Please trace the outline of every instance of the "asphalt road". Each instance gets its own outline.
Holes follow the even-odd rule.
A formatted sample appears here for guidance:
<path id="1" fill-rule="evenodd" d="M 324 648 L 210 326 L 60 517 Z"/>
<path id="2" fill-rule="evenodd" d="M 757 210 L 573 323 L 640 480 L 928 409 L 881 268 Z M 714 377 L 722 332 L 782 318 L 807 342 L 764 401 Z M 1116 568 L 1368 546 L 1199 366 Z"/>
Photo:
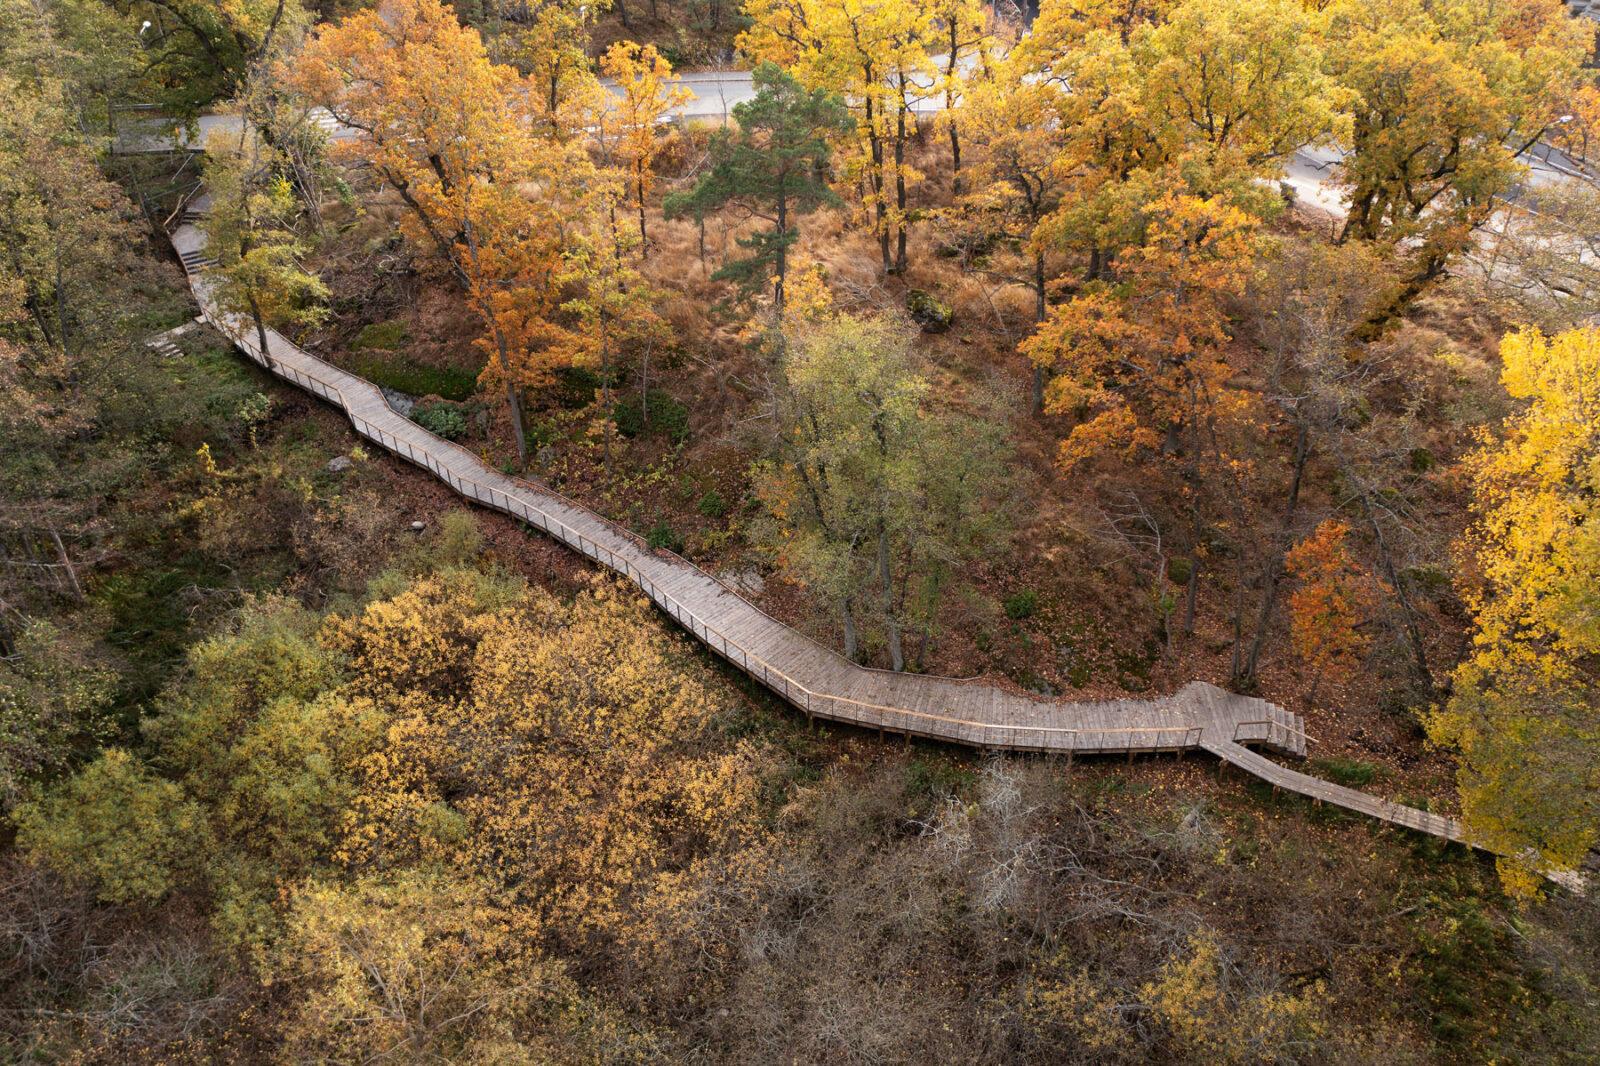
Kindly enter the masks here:
<path id="1" fill-rule="evenodd" d="M 1336 148 L 1302 148 L 1290 159 L 1282 180 L 1293 191 L 1298 201 L 1340 217 L 1347 211 L 1343 193 L 1336 181 L 1341 154 Z M 726 121 L 735 105 L 754 96 L 751 74 L 745 70 L 685 72 L 679 75 L 680 81 L 694 95 L 672 115 L 686 121 Z M 175 147 L 200 148 L 211 135 L 239 131 L 239 116 L 215 115 L 200 118 L 196 132 L 181 131 L 176 135 L 163 131 L 139 132 L 137 123 L 126 124 L 117 144 L 117 151 L 127 153 L 166 151 Z M 1576 178 L 1593 181 L 1598 178 L 1580 163 L 1542 144 L 1521 157 L 1530 169 L 1523 186 L 1534 187 Z M 339 126 L 330 114 L 319 110 L 317 120 L 335 140 L 357 135 L 355 131 Z M 933 114 L 943 110 L 943 94 L 931 92 L 913 108 L 920 114 Z"/>

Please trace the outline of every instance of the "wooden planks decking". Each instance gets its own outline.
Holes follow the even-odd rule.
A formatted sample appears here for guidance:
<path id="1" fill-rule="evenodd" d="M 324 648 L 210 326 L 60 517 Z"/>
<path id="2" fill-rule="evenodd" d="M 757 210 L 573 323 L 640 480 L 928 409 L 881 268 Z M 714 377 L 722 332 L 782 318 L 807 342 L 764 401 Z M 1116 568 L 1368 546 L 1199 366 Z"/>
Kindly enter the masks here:
<path id="1" fill-rule="evenodd" d="M 377 386 L 308 353 L 268 329 L 268 351 L 261 352 L 254 327 L 218 311 L 204 272 L 215 261 L 206 255 L 204 235 L 194 224 L 205 208 L 198 203 L 170 235 L 204 316 L 247 356 L 266 369 L 341 408 L 361 436 L 434 474 L 470 500 L 518 518 L 635 583 L 654 603 L 702 643 L 808 715 L 870 728 L 989 749 L 1075 754 L 1206 751 L 1274 785 L 1411 829 L 1471 844 L 1459 821 L 1373 797 L 1285 768 L 1244 745 L 1255 744 L 1294 756 L 1305 756 L 1307 739 L 1300 716 L 1268 702 L 1194 681 L 1170 696 L 1145 700 L 1051 701 L 1032 698 L 983 682 L 890 672 L 859 666 L 769 616 L 716 579 L 675 554 L 651 550 L 641 539 L 545 486 L 497 472 L 468 450 L 439 438 L 393 410 Z M 1577 888 L 1576 875 L 1558 871 L 1551 879 Z"/>

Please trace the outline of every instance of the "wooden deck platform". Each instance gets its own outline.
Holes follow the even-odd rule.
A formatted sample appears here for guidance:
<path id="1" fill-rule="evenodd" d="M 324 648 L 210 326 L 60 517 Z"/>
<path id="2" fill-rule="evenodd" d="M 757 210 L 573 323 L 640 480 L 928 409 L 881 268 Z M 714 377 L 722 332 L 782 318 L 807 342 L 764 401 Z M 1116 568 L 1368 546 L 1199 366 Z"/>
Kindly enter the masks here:
<path id="1" fill-rule="evenodd" d="M 771 617 L 714 577 L 673 553 L 650 549 L 640 538 L 542 484 L 501 474 L 461 446 L 445 441 L 392 410 L 376 385 L 315 357 L 269 329 L 267 352 L 260 351 L 254 326 L 220 313 L 209 293 L 204 234 L 193 224 L 204 210 L 200 203 L 170 235 L 204 316 L 256 364 L 343 409 L 359 435 L 432 473 L 467 499 L 517 518 L 635 583 L 657 606 L 701 642 L 809 717 L 986 749 L 1083 755 L 1206 751 L 1272 784 L 1400 826 L 1471 844 L 1459 821 L 1392 803 L 1286 768 L 1246 745 L 1303 758 L 1308 740 L 1300 717 L 1269 702 L 1194 681 L 1168 697 L 1068 702 L 1033 698 L 981 681 L 889 672 L 860 666 Z"/>

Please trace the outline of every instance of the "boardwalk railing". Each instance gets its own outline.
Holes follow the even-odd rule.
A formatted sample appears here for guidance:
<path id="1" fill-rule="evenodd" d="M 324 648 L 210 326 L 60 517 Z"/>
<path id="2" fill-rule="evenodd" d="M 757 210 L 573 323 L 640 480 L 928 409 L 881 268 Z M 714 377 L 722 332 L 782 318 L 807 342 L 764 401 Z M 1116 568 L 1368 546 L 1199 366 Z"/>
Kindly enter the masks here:
<path id="1" fill-rule="evenodd" d="M 1308 738 L 1295 716 L 1272 705 L 1214 690 L 1185 702 L 1182 694 L 1167 702 L 1200 710 L 1221 699 L 1226 702 L 1228 733 L 1208 733 L 1206 722 L 1180 721 L 1158 726 L 1096 727 L 1021 725 L 899 707 L 818 690 L 725 633 L 639 565 L 660 562 L 666 575 L 681 579 L 687 572 L 712 583 L 724 594 L 737 596 L 714 577 L 673 553 L 652 550 L 641 538 L 546 487 L 492 473 L 480 457 L 398 415 L 375 385 L 288 344 L 299 366 L 262 351 L 253 328 L 214 311 L 199 273 L 208 262 L 198 249 L 181 255 L 205 318 L 261 367 L 342 408 L 359 435 L 433 473 L 462 496 L 521 520 L 634 582 L 654 603 L 708 647 L 807 714 L 878 729 L 998 749 L 1071 753 L 1180 752 L 1197 746 L 1279 787 L 1440 837 L 1472 844 L 1459 821 L 1374 797 L 1288 769 L 1241 745 L 1241 741 L 1262 742 L 1301 753 Z M 523 498 L 459 472 L 446 460 L 450 457 L 488 477 L 502 476 L 514 490 L 526 489 L 528 498 L 544 498 L 593 524 L 600 535 L 631 551 L 633 559 Z M 375 403 L 374 410 L 399 421 L 417 442 L 397 436 L 357 411 L 361 404 L 345 393 L 341 379 Z M 1584 881 L 1572 871 L 1545 871 L 1552 880 L 1581 891 Z M 1238 706 L 1264 706 L 1281 717 L 1246 719 L 1235 712 Z M 762 618 L 810 644 L 808 639 L 759 611 Z M 1240 734 L 1265 727 L 1266 736 Z M 863 675 L 881 673 L 848 664 Z M 745 610 L 758 610 L 740 597 L 736 597 Z M 1213 731 L 1225 724 L 1209 718 Z M 306 368 L 326 369 L 327 378 Z"/>
<path id="2" fill-rule="evenodd" d="M 207 313 L 207 318 L 261 366 L 343 409 L 359 434 L 436 475 L 460 495 L 521 520 L 636 583 L 654 603 L 707 646 L 807 714 L 911 736 L 948 737 L 950 725 L 983 732 L 987 738 L 979 746 L 1026 751 L 1066 751 L 1070 762 L 1072 752 L 1176 752 L 1201 746 L 1202 725 L 1096 728 L 1009 725 L 906 709 L 820 692 L 805 685 L 765 658 L 749 651 L 663 588 L 627 558 L 522 499 L 458 473 L 437 459 L 436 451 L 456 451 L 481 464 L 479 457 L 417 425 L 416 431 L 431 438 L 428 449 L 420 449 L 360 416 L 338 385 L 262 352 L 256 338 L 238 323 Z M 607 522 L 608 532 L 683 566 L 698 568 L 677 554 L 649 548 L 635 533 Z M 543 485 L 537 492 L 555 497 L 576 509 L 583 507 Z"/>

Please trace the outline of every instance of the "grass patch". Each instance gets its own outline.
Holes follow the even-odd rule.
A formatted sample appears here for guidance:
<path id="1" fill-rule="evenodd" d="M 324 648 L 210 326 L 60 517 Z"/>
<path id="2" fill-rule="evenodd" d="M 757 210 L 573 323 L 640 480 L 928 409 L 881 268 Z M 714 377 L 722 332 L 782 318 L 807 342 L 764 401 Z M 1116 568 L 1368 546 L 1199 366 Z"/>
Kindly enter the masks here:
<path id="1" fill-rule="evenodd" d="M 1313 765 L 1324 776 L 1336 783 L 1350 788 L 1361 788 L 1370 784 L 1377 776 L 1377 767 L 1364 761 L 1338 758 L 1329 758 L 1316 760 Z"/>
<path id="2" fill-rule="evenodd" d="M 362 328 L 352 343 L 354 348 L 361 349 L 376 349 L 388 351 L 398 351 L 410 338 L 406 325 L 401 320 L 392 320 L 383 322 L 372 323 Z"/>
<path id="3" fill-rule="evenodd" d="M 405 358 L 368 356 L 358 361 L 354 368 L 355 372 L 380 386 L 415 396 L 436 395 L 446 400 L 462 401 L 472 396 L 476 388 L 477 377 L 476 372 L 456 367 L 439 367 L 421 364 Z"/>

